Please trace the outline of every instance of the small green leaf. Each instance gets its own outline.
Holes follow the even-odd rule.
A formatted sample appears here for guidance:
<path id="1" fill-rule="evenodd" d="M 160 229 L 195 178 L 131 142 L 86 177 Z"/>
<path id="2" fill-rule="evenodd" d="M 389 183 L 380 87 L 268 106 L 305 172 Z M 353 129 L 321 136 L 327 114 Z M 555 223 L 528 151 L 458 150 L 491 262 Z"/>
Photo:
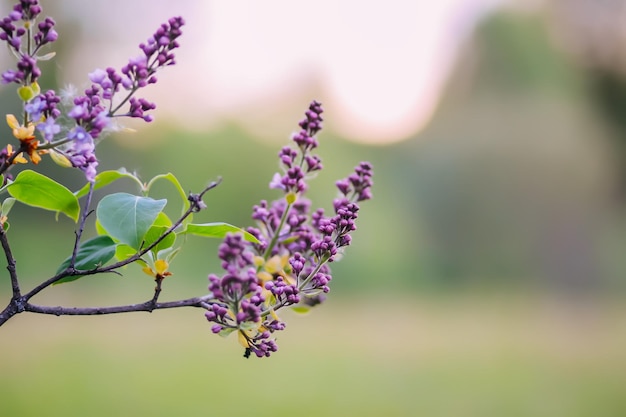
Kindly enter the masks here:
<path id="1" fill-rule="evenodd" d="M 239 329 L 245 331 L 250 330 L 254 330 L 258 328 L 258 323 L 250 321 L 247 321 L 240 324 L 239 325 Z"/>
<path id="2" fill-rule="evenodd" d="M 141 181 L 134 175 L 122 169 L 120 170 L 115 170 L 103 171 L 96 175 L 94 185 L 94 190 L 96 190 L 112 183 L 122 178 L 129 178 L 133 180 L 140 185 L 140 189 L 142 186 Z M 88 193 L 90 184 L 88 183 L 79 190 L 75 192 L 76 197 L 80 198 Z"/>
<path id="3" fill-rule="evenodd" d="M 79 270 L 91 270 L 103 265 L 115 256 L 116 244 L 109 236 L 98 236 L 81 244 L 76 257 L 75 268 Z M 71 259 L 70 255 L 59 267 L 56 273 L 60 273 L 70 265 Z M 56 284 L 73 281 L 83 276 L 68 276 L 56 282 Z"/>
<path id="4" fill-rule="evenodd" d="M 153 224 L 145 235 L 144 242 L 144 246 L 147 247 L 157 240 L 166 231 L 172 226 L 172 222 L 166 214 L 162 212 L 160 212 Z M 158 254 L 161 251 L 169 248 L 174 245 L 176 238 L 176 233 L 170 233 L 151 250 L 153 254 L 154 259 L 159 259 Z"/>
<path id="5" fill-rule="evenodd" d="M 152 226 L 146 234 L 144 239 L 145 243 L 144 244 L 146 247 L 149 246 L 163 235 L 170 227 L 164 226 Z M 156 258 L 159 251 L 166 249 L 174 245 L 176 238 L 176 233 L 170 233 L 164 238 L 151 250 Z"/>
<path id="6" fill-rule="evenodd" d="M 28 205 L 52 211 L 63 213 L 76 222 L 78 219 L 80 210 L 78 200 L 74 194 L 64 186 L 49 178 L 32 170 L 26 170 L 19 173 L 13 183 L 7 186 L 8 193 L 17 200 Z"/>
<path id="7" fill-rule="evenodd" d="M 175 249 L 170 247 L 162 250 L 157 253 L 157 258 L 160 259 L 164 259 L 169 263 L 171 264 L 174 258 L 180 253 L 181 247 L 179 247 Z"/>
<path id="8" fill-rule="evenodd" d="M 31 88 L 35 96 L 40 94 L 41 93 L 41 89 L 39 85 L 35 80 L 34 82 L 30 84 L 30 88 Z"/>
<path id="9" fill-rule="evenodd" d="M 113 238 L 130 246 L 135 249 L 139 249 L 142 245 L 145 235 L 167 203 L 165 199 L 157 200 L 147 197 L 140 197 L 125 193 L 116 193 L 104 197 L 97 206 L 96 214 L 102 228 Z"/>
<path id="10" fill-rule="evenodd" d="M 291 310 L 297 313 L 301 314 L 305 314 L 309 312 L 310 312 L 310 307 L 304 306 L 293 306 L 295 307 L 291 307 Z"/>
<path id="11" fill-rule="evenodd" d="M 162 212 L 160 212 L 155 220 L 153 224 L 153 226 L 164 226 L 168 228 L 172 226 L 172 222 L 166 214 Z"/>
<path id="12" fill-rule="evenodd" d="M 5 216 L 7 216 L 11 210 L 16 200 L 15 198 L 6 198 L 2 203 L 0 211 Z"/>
<path id="13" fill-rule="evenodd" d="M 188 224 L 185 233 L 206 237 L 215 238 L 221 238 L 225 237 L 227 233 L 242 233 L 245 240 L 254 243 L 259 243 L 258 239 L 248 232 L 235 226 L 221 222 L 214 222 L 216 223 L 194 224 Z"/>
<path id="14" fill-rule="evenodd" d="M 125 260 L 133 256 L 137 253 L 137 250 L 127 245 L 123 244 L 118 244 L 116 248 L 116 251 L 115 255 L 116 259 L 121 260 L 119 261 Z M 145 262 L 141 261 L 142 265 L 145 266 Z"/>
<path id="15" fill-rule="evenodd" d="M 53 58 L 56 54 L 56 52 L 49 52 L 49 53 L 40 56 L 36 56 L 39 61 L 47 61 Z"/>
<path id="16" fill-rule="evenodd" d="M 31 100 L 36 94 L 34 90 L 29 86 L 21 86 L 17 91 L 18 95 L 22 101 L 27 102 Z"/>
<path id="17" fill-rule="evenodd" d="M 234 328 L 223 328 L 218 334 L 223 337 L 227 337 L 228 336 L 236 330 L 238 329 Z"/>

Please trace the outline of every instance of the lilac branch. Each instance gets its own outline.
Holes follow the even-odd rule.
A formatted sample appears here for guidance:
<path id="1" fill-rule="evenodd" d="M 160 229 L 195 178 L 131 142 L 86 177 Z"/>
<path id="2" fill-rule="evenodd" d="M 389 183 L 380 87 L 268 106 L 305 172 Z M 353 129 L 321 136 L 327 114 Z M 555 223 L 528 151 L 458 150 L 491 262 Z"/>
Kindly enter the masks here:
<path id="1" fill-rule="evenodd" d="M 162 290 L 162 282 L 164 278 L 162 276 L 158 276 L 155 280 L 156 283 L 154 295 L 150 302 L 153 306 L 157 304 L 157 301 Z"/>
<path id="2" fill-rule="evenodd" d="M 25 311 L 41 314 L 46 314 L 60 316 L 64 315 L 75 316 L 100 315 L 135 312 L 151 312 L 155 310 L 185 307 L 193 307 L 206 308 L 211 305 L 212 294 L 202 297 L 195 297 L 181 300 L 157 303 L 152 300 L 142 303 L 126 305 L 105 307 L 73 307 L 51 306 L 42 306 L 28 303 L 25 307 Z M 0 317 L 0 324 L 3 322 Z"/>
<path id="3" fill-rule="evenodd" d="M 118 262 L 104 267 L 100 267 L 89 270 L 77 270 L 71 265 L 65 270 L 43 282 L 25 295 L 24 298 L 27 301 L 47 287 L 68 276 L 84 276 L 97 274 L 107 272 L 111 272 L 124 266 L 132 263 L 138 260 L 144 255 L 159 244 L 165 237 L 174 232 L 191 213 L 197 212 L 205 207 L 202 198 L 205 193 L 219 185 L 221 178 L 216 181 L 211 183 L 199 194 L 190 194 L 188 198 L 190 202 L 190 206 L 172 226 L 168 229 L 157 239 L 151 244 L 127 259 Z"/>
<path id="4" fill-rule="evenodd" d="M 0 166 L 0 175 L 4 174 L 5 172 L 9 171 L 9 170 L 13 164 L 15 159 L 24 152 L 28 150 L 28 145 L 24 143 L 21 143 L 19 148 L 6 158 L 6 159 Z"/>
<path id="5" fill-rule="evenodd" d="M 12 253 L 4 227 L 0 223 L 0 242 L 5 253 L 7 261 L 7 269 L 9 272 L 11 283 L 12 289 L 13 299 L 18 299 L 21 295 L 20 289 L 19 282 L 16 270 L 16 262 L 13 257 Z"/>
<path id="6" fill-rule="evenodd" d="M 143 303 L 120 306 L 87 308 L 38 306 L 27 302 L 33 297 L 46 288 L 65 277 L 70 276 L 83 276 L 109 272 L 116 272 L 115 270 L 138 260 L 182 224 L 185 219 L 191 214 L 199 211 L 206 207 L 202 199 L 205 193 L 219 185 L 221 178 L 210 184 L 198 194 L 189 194 L 190 206 L 172 226 L 167 230 L 153 243 L 127 259 L 105 267 L 101 267 L 86 271 L 76 270 L 72 262 L 67 269 L 40 284 L 25 295 L 20 295 L 14 261 L 10 251 L 4 230 L 0 229 L 0 241 L 6 253 L 14 289 L 14 295 L 9 304 L 0 314 L 0 326 L 16 314 L 26 311 L 44 314 L 63 315 L 91 315 L 108 314 L 138 311 L 152 311 L 158 309 L 192 306 L 206 308 L 210 305 L 209 301 L 213 299 L 212 295 L 162 303 L 157 302 L 162 287 L 158 281 L 152 299 Z M 81 233 L 77 231 L 77 239 Z M 79 231 L 85 226 L 79 226 Z"/>

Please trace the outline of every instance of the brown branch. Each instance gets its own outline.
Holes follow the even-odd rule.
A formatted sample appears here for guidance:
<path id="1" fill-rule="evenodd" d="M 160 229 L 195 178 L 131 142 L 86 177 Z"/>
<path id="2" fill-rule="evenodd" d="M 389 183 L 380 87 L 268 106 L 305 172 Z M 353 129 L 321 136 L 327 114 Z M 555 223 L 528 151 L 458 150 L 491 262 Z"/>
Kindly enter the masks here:
<path id="1" fill-rule="evenodd" d="M 156 283 L 154 295 L 151 301 L 152 305 L 157 305 L 157 302 L 160 294 L 162 290 L 162 285 L 163 277 L 159 275 L 155 280 Z"/>
<path id="2" fill-rule="evenodd" d="M 6 255 L 13 285 L 13 297 L 8 305 L 0 314 L 0 326 L 17 314 L 25 311 L 42 314 L 60 315 L 98 315 L 142 311 L 151 312 L 155 310 L 183 307 L 192 307 L 209 308 L 212 303 L 213 295 L 211 294 L 201 297 L 196 297 L 182 300 L 158 303 L 157 301 L 161 291 L 161 284 L 157 279 L 157 285 L 152 299 L 143 303 L 108 307 L 84 307 L 41 306 L 29 303 L 30 299 L 44 289 L 67 276 L 83 276 L 115 271 L 116 269 L 136 261 L 162 241 L 165 237 L 174 232 L 190 214 L 201 210 L 207 207 L 202 200 L 205 193 L 219 185 L 222 179 L 218 180 L 209 184 L 201 193 L 188 195 L 190 206 L 172 226 L 150 245 L 127 259 L 105 267 L 101 267 L 86 271 L 76 270 L 72 263 L 67 269 L 52 277 L 37 286 L 25 295 L 21 295 L 15 270 L 15 261 L 11 254 L 5 232 L 0 226 L 0 239 Z M 84 224 L 84 217 L 77 233 L 77 243 L 80 238 Z M 77 245 L 74 246 L 73 259 L 77 250 Z"/>
<path id="3" fill-rule="evenodd" d="M 19 282 L 16 270 L 16 262 L 13 257 L 6 233 L 2 224 L 0 224 L 0 241 L 7 260 L 7 269 L 9 272 L 11 282 L 12 290 L 12 299 L 17 299 L 21 297 Z"/>
<path id="4" fill-rule="evenodd" d="M 25 311 L 42 314 L 61 316 L 65 315 L 72 316 L 101 315 L 134 312 L 151 312 L 155 310 L 176 308 L 185 307 L 193 307 L 206 308 L 211 305 L 210 300 L 211 296 L 204 296 L 175 301 L 156 303 L 151 300 L 142 303 L 118 306 L 102 307 L 73 307 L 51 306 L 43 306 L 27 303 L 25 307 Z"/>
<path id="5" fill-rule="evenodd" d="M 12 166 L 15 159 L 24 152 L 28 150 L 28 145 L 25 145 L 27 144 L 21 142 L 20 147 L 14 151 L 12 155 L 9 156 L 0 167 L 0 174 L 4 174 L 5 172 L 9 171 Z"/>

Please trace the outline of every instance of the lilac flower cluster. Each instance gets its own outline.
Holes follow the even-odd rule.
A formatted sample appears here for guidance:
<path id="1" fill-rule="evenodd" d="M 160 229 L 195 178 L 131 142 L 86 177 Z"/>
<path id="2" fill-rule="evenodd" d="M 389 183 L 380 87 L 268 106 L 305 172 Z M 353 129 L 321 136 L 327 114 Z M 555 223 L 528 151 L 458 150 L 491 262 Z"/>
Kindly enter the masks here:
<path id="1" fill-rule="evenodd" d="M 32 35 L 33 42 L 24 41 L 25 37 L 31 37 L 31 28 L 30 22 L 34 21 L 41 12 L 38 0 L 20 0 L 14 7 L 12 12 L 0 21 L 0 40 L 5 42 L 18 58 L 17 70 L 7 70 L 2 75 L 3 84 L 14 83 L 25 85 L 33 84 L 41 75 L 41 71 L 37 65 L 38 58 L 37 53 L 43 46 L 57 40 L 59 34 L 54 30 L 55 22 L 50 17 L 46 18 L 37 25 L 37 32 Z M 15 26 L 19 21 L 28 22 L 20 27 Z"/>
<path id="2" fill-rule="evenodd" d="M 125 117 L 140 118 L 147 122 L 152 121 L 152 116 L 145 113 L 150 110 L 155 109 L 156 105 L 142 98 L 133 97 L 138 89 L 157 82 L 155 74 L 158 68 L 175 64 L 173 50 L 179 46 L 176 39 L 182 34 L 181 28 L 185 21 L 180 17 L 170 18 L 168 24 L 162 24 L 153 36 L 145 43 L 139 45 L 144 54 L 137 58 L 132 58 L 121 70 L 121 74 L 111 67 L 105 70 L 97 69 L 88 75 L 93 84 L 85 91 L 85 95 L 74 98 L 74 106 L 67 115 L 76 121 L 76 126 L 68 135 L 68 139 L 72 139 L 71 144 L 64 152 L 74 167 L 77 167 L 84 171 L 88 180 L 93 182 L 98 163 L 94 153 L 95 147 L 94 142 L 105 128 L 109 126 L 111 117 Z M 127 93 L 118 105 L 114 103 L 115 95 L 122 89 Z M 117 113 L 127 101 L 130 107 L 126 113 Z"/>
<path id="3" fill-rule="evenodd" d="M 253 256 L 241 235 L 228 235 L 220 246 L 218 255 L 226 272 L 221 278 L 214 274 L 209 275 L 209 289 L 217 301 L 205 314 L 206 319 L 215 323 L 211 329 L 215 333 L 229 333 L 233 331 L 238 331 L 240 341 L 245 348 L 248 357 L 252 351 L 258 356 L 267 356 L 278 349 L 275 342 L 270 339 L 270 333 L 278 327 L 270 322 L 261 323 L 263 306 L 266 300 L 263 290 L 258 281 L 256 269 L 253 262 Z"/>
<path id="4" fill-rule="evenodd" d="M 254 243 L 246 241 L 240 236 L 228 236 L 220 248 L 219 255 L 226 273 L 221 277 L 209 275 L 210 289 L 215 301 L 205 315 L 213 323 L 212 332 L 223 334 L 238 331 L 247 356 L 252 352 L 261 357 L 270 355 L 277 347 L 269 338 L 272 332 L 286 328 L 275 311 L 287 306 L 309 307 L 324 301 L 324 294 L 330 291 L 329 284 L 332 278 L 329 265 L 345 247 L 351 243 L 351 234 L 356 228 L 355 223 L 359 209 L 358 202 L 370 199 L 373 173 L 371 164 L 363 162 L 356 167 L 354 173 L 336 183 L 340 196 L 333 203 L 334 215 L 326 217 L 322 208 L 311 212 L 311 202 L 303 197 L 309 178 L 322 168 L 320 157 L 311 153 L 318 145 L 316 135 L 322 128 L 322 106 L 313 100 L 299 125 L 302 129 L 291 137 L 297 147 L 283 147 L 278 155 L 283 171 L 274 175 L 269 187 L 281 189 L 285 197 L 271 202 L 263 201 L 253 207 L 252 217 L 258 224 L 246 230 L 259 241 Z M 253 306 L 254 314 L 245 313 L 244 302 L 248 310 Z M 237 250 L 232 249 L 235 240 Z"/>
<path id="5" fill-rule="evenodd" d="M 2 75 L 2 83 L 17 83 L 33 89 L 34 97 L 25 99 L 24 110 L 28 116 L 23 125 L 34 124 L 46 142 L 46 147 L 65 158 L 68 163 L 84 172 L 88 181 L 94 182 L 98 163 L 95 153 L 95 142 L 104 130 L 111 125 L 111 118 L 116 117 L 140 118 L 147 122 L 152 121 L 152 116 L 146 113 L 157 106 L 142 98 L 133 97 L 138 89 L 157 82 L 155 74 L 158 69 L 175 64 L 174 49 L 178 47 L 178 41 L 184 21 L 181 17 L 175 17 L 160 26 L 146 42 L 139 45 L 142 53 L 139 57 L 132 58 L 119 72 L 112 68 L 97 69 L 88 75 L 92 84 L 82 95 L 75 98 L 66 116 L 73 122 L 73 126 L 63 128 L 59 123 L 61 112 L 58 106 L 60 99 L 53 90 L 39 95 L 39 87 L 34 83 L 42 73 L 37 66 L 38 59 L 47 59 L 51 56 L 40 57 L 36 54 L 43 46 L 55 41 L 58 35 L 54 29 L 55 22 L 47 17 L 37 25 L 37 33 L 31 33 L 34 22 L 41 11 L 38 0 L 20 0 L 9 15 L 0 21 L 0 40 L 5 41 L 18 58 L 17 69 L 5 71 Z M 123 97 L 116 99 L 115 95 L 122 90 L 126 91 Z M 119 111 L 125 104 L 129 109 L 125 112 Z M 19 28 L 18 21 L 24 21 Z"/>
<path id="6" fill-rule="evenodd" d="M 322 169 L 323 166 L 319 157 L 309 152 L 314 149 L 319 145 L 315 136 L 321 129 L 323 119 L 321 115 L 323 111 L 320 103 L 313 101 L 306 112 L 305 117 L 299 124 L 301 130 L 293 135 L 292 139 L 298 146 L 298 150 L 289 147 L 285 147 L 280 151 L 279 156 L 281 162 L 284 168 L 284 175 L 275 174 L 270 184 L 270 188 L 277 188 L 289 192 L 300 193 L 306 191 L 307 186 L 306 179 L 307 174 L 313 173 Z M 296 159 L 300 156 L 300 160 Z"/>

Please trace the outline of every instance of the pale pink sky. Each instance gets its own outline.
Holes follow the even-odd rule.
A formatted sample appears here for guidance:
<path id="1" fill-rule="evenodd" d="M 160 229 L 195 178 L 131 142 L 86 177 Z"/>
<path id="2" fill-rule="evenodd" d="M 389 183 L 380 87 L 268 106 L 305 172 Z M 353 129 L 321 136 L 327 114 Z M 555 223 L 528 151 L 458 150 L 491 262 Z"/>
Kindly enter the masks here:
<path id="1" fill-rule="evenodd" d="M 69 64 L 67 82 L 79 84 L 93 68 L 124 65 L 128 57 L 138 54 L 137 44 L 145 40 L 161 22 L 174 15 L 182 15 L 187 22 L 177 55 L 178 64 L 162 73 L 158 84 L 151 87 L 147 97 L 158 102 L 157 118 L 173 117 L 190 127 L 205 128 L 226 117 L 261 126 L 268 137 L 285 131 L 302 112 L 302 99 L 312 93 L 325 104 L 328 125 L 351 140 L 372 143 L 386 143 L 401 140 L 419 130 L 429 119 L 437 105 L 439 94 L 453 63 L 460 40 L 467 35 L 482 14 L 506 0 L 326 0 L 308 1 L 286 0 L 182 1 L 148 0 L 88 2 L 77 0 L 59 0 L 54 3 L 67 15 L 81 21 L 87 33 Z M 60 26 L 60 36 L 67 35 Z"/>

